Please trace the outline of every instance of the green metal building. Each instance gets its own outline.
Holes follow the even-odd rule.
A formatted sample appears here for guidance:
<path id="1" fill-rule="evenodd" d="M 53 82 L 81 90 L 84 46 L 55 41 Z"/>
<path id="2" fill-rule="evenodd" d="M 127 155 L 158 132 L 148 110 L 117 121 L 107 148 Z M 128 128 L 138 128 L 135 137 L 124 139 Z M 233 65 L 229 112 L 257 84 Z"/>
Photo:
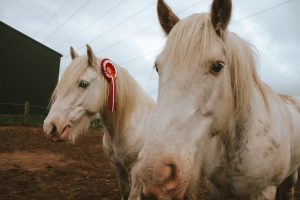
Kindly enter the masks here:
<path id="1" fill-rule="evenodd" d="M 40 43 L 0 21 L 0 114 L 20 114 L 24 113 L 24 106 L 25 102 L 29 102 L 29 114 L 36 115 L 43 115 L 47 113 L 47 108 L 50 96 L 58 80 L 60 60 L 62 56 L 61 54 Z"/>

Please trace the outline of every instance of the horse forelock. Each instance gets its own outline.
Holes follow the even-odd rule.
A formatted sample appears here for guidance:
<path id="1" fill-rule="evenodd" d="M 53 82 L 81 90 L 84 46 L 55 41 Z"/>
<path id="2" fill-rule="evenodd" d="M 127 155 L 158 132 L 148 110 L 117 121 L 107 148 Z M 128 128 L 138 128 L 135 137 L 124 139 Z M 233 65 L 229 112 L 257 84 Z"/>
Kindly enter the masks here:
<path id="1" fill-rule="evenodd" d="M 217 36 L 212 25 L 208 14 L 194 14 L 189 17 L 180 21 L 180 22 L 176 24 L 168 36 L 166 45 L 164 51 L 167 55 L 171 63 L 173 70 L 180 69 L 182 67 L 181 63 L 184 62 L 185 64 L 198 62 L 205 58 L 206 56 L 207 49 L 213 40 L 221 40 Z M 187 67 L 192 65 L 186 65 Z"/>
<path id="2" fill-rule="evenodd" d="M 53 104 L 57 97 L 58 96 L 63 96 L 67 94 L 70 89 L 76 87 L 79 80 L 88 67 L 88 61 L 86 56 L 80 56 L 73 60 L 72 62 L 67 68 L 63 74 L 61 78 L 58 82 L 56 87 L 53 92 L 50 101 L 50 106 Z"/>

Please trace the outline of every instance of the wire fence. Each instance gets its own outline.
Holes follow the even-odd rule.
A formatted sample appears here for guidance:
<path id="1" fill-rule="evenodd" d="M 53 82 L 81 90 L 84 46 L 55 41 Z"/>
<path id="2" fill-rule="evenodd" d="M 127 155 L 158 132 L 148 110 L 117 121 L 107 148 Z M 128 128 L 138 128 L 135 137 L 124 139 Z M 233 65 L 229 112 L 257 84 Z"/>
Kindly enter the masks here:
<path id="1" fill-rule="evenodd" d="M 30 115 L 28 114 L 37 115 L 45 115 L 47 114 L 49 110 L 48 106 L 45 106 L 33 104 L 28 101 L 23 102 L 25 103 L 16 103 L 4 102 L 0 102 L 0 114 L 25 114 Z"/>
<path id="2" fill-rule="evenodd" d="M 43 124 L 43 121 L 47 114 L 49 110 L 47 106 L 38 105 L 32 104 L 28 101 L 23 102 L 25 103 L 16 103 L 4 102 L 0 102 L 0 125 L 36 125 L 38 126 Z"/>
<path id="3" fill-rule="evenodd" d="M 0 105 L 15 106 L 20 106 L 24 107 L 26 104 L 26 102 L 22 103 L 24 104 L 12 103 L 1 103 L 0 101 Z M 30 108 L 31 107 L 35 108 L 48 109 L 48 107 L 39 105 L 30 104 Z"/>
<path id="4" fill-rule="evenodd" d="M 16 103 L 0 102 L 0 125 L 21 125 L 38 126 L 42 126 L 43 122 L 47 115 L 49 111 L 49 107 L 47 106 L 37 105 L 29 103 L 29 101 L 25 101 L 24 103 Z M 90 128 L 98 128 L 102 127 L 102 121 L 99 115 L 96 116 L 91 122 Z"/>

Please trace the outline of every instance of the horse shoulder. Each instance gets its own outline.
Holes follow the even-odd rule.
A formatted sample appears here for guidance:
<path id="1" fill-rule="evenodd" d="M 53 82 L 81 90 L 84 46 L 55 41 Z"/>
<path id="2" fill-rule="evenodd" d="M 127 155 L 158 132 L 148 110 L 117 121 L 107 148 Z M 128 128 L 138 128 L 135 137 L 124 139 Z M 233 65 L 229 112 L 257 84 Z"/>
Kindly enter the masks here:
<path id="1" fill-rule="evenodd" d="M 298 100 L 291 96 L 282 94 L 278 94 L 278 95 L 283 102 L 287 105 L 290 106 L 296 111 L 300 114 L 300 102 Z"/>
<path id="2" fill-rule="evenodd" d="M 288 129 L 285 134 L 283 138 L 283 139 L 287 139 L 288 135 L 290 138 L 290 149 L 289 147 L 291 154 L 290 173 L 297 169 L 300 165 L 300 149 L 298 143 L 299 145 L 300 139 L 300 102 L 296 99 L 290 96 L 281 94 L 278 94 L 280 100 L 284 105 L 286 109 L 286 114 L 284 117 L 283 121 L 288 127 Z"/>
<path id="3" fill-rule="evenodd" d="M 253 194 L 257 192 L 258 194 L 270 185 L 278 185 L 286 176 L 288 172 L 290 164 L 290 159 L 289 142 L 282 139 L 283 135 L 281 131 L 273 122 L 266 113 L 256 114 L 251 127 L 245 127 L 246 131 L 243 139 L 239 140 L 232 150 L 229 154 L 229 162 L 230 166 L 228 172 L 234 181 L 231 187 L 239 193 L 235 196 L 241 196 L 246 195 L 250 192 Z"/>

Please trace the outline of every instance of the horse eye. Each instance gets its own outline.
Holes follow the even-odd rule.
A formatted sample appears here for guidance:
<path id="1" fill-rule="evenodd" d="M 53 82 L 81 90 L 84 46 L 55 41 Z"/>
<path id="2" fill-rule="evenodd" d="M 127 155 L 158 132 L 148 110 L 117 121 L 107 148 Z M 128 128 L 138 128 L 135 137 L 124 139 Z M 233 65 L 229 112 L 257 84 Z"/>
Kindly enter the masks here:
<path id="1" fill-rule="evenodd" d="M 82 80 L 81 80 L 78 86 L 82 88 L 86 88 L 89 84 L 89 82 Z"/>
<path id="2" fill-rule="evenodd" d="M 220 62 L 216 62 L 218 63 L 214 63 L 211 67 L 210 71 L 214 73 L 219 73 L 222 69 L 224 66 L 224 64 Z"/>

